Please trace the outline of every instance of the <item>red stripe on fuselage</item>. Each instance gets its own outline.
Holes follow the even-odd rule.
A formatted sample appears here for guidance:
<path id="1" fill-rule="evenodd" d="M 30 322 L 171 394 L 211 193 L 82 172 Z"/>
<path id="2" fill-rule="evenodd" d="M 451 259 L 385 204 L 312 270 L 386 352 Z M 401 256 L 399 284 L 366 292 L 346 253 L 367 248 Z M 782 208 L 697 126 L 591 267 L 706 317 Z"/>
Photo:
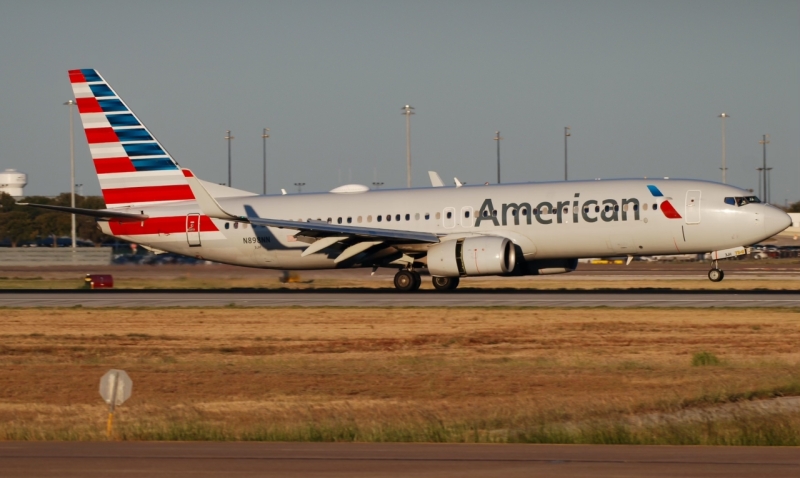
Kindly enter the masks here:
<path id="1" fill-rule="evenodd" d="M 120 157 L 118 158 L 94 159 L 94 162 L 97 174 L 121 173 L 124 172 L 136 172 L 134 165 L 128 157 Z"/>
<path id="2" fill-rule="evenodd" d="M 107 127 L 103 128 L 93 128 L 85 129 L 87 140 L 89 144 L 107 143 L 114 142 L 120 142 L 117 136 L 112 127 Z"/>
<path id="3" fill-rule="evenodd" d="M 114 189 L 102 189 L 105 202 L 107 206 L 117 204 L 143 202 L 170 201 L 191 200 L 195 199 L 188 184 L 183 185 L 177 185 L 137 187 Z"/>
<path id="4" fill-rule="evenodd" d="M 176 216 L 172 217 L 161 217 L 149 218 L 140 222 L 136 222 L 113 220 L 108 221 L 112 234 L 119 236 L 130 236 L 148 234 L 175 234 L 186 233 L 187 220 L 185 216 Z M 218 230 L 209 216 L 200 216 L 200 232 L 214 232 Z"/>
<path id="5" fill-rule="evenodd" d="M 668 201 L 663 201 L 660 206 L 662 211 L 667 218 L 674 219 L 679 219 L 683 217 L 675 210 L 672 204 Z"/>
<path id="6" fill-rule="evenodd" d="M 98 102 L 96 98 L 92 97 L 88 97 L 84 98 L 78 98 L 76 99 L 78 107 L 80 113 L 102 113 L 103 111 Z"/>
<path id="7" fill-rule="evenodd" d="M 83 74 L 80 70 L 69 70 L 69 74 L 70 82 L 73 83 L 86 83 L 86 80 Z"/>

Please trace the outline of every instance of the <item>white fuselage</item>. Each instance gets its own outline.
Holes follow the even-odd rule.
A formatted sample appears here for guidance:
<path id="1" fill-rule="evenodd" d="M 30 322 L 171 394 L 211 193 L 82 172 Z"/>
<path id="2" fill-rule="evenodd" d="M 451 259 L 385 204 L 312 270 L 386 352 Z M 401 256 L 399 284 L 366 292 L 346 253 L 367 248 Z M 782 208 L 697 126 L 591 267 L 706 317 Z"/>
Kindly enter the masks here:
<path id="1" fill-rule="evenodd" d="M 472 236 L 498 236 L 510 239 L 522 253 L 525 261 L 621 255 L 652 255 L 702 253 L 756 243 L 781 231 L 792 223 L 787 215 L 771 205 L 755 203 L 739 206 L 726 203 L 724 198 L 747 196 L 748 192 L 727 185 L 695 180 L 656 180 L 642 179 L 562 182 L 401 190 L 381 190 L 350 194 L 323 193 L 271 196 L 217 197 L 220 205 L 231 214 L 245 216 L 245 206 L 251 206 L 258 216 L 304 222 L 311 220 L 371 228 L 428 232 L 440 235 L 442 241 Z M 185 217 L 192 222 L 187 232 L 149 228 L 121 231 L 101 221 L 105 232 L 127 240 L 162 250 L 235 265 L 276 269 L 325 269 L 343 266 L 333 262 L 339 250 L 335 246 L 301 258 L 301 252 L 310 244 L 294 237 L 298 230 L 253 226 L 244 222 L 206 218 L 203 222 L 195 216 L 201 213 L 196 202 L 187 201 L 144 208 L 141 212 L 152 217 Z M 424 256 L 424 249 L 411 247 L 414 257 Z M 368 265 L 354 261 L 347 266 Z M 655 195 L 649 187 L 654 187 L 662 196 Z"/>

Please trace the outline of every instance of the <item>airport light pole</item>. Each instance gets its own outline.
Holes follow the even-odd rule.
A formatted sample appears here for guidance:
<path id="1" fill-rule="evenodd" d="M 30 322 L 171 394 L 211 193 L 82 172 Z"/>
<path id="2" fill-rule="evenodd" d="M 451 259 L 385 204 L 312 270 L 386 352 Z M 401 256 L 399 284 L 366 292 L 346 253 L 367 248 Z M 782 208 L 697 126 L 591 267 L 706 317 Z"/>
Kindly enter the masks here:
<path id="1" fill-rule="evenodd" d="M 266 144 L 266 140 L 269 136 L 268 132 L 270 131 L 269 128 L 264 128 L 262 136 L 263 148 L 263 187 L 262 194 L 266 196 L 267 186 L 267 161 Z"/>
<path id="2" fill-rule="evenodd" d="M 731 116 L 723 112 L 717 117 L 721 118 L 722 128 L 722 167 L 720 168 L 722 172 L 722 180 L 723 184 L 727 184 L 726 177 L 727 170 L 726 161 L 726 139 L 725 132 L 726 134 L 725 123 L 725 119 Z"/>
<path id="3" fill-rule="evenodd" d="M 400 109 L 404 112 L 402 114 L 406 116 L 406 135 L 407 157 L 407 187 L 411 189 L 411 146 L 410 123 L 410 116 L 414 114 L 414 108 L 409 105 L 406 105 Z"/>
<path id="4" fill-rule="evenodd" d="M 567 142 L 567 138 L 571 136 L 571 128 L 568 126 L 564 128 L 564 180 L 567 181 L 568 179 L 568 157 Z"/>
<path id="5" fill-rule="evenodd" d="M 760 199 L 765 200 L 765 198 L 762 193 L 762 174 L 764 170 L 763 166 L 762 168 L 756 168 L 758 172 L 758 183 L 759 195 L 758 195 Z"/>
<path id="6" fill-rule="evenodd" d="M 501 185 L 501 171 L 500 150 L 500 142 L 503 138 L 500 136 L 500 132 L 496 130 L 496 135 L 494 138 L 497 144 L 497 183 Z"/>
<path id="7" fill-rule="evenodd" d="M 764 134 L 759 142 L 763 147 L 763 157 L 762 161 L 763 175 L 763 180 L 764 202 L 769 204 L 769 192 L 767 188 L 767 178 L 768 170 L 766 164 L 766 146 L 769 142 L 769 134 Z"/>
<path id="8" fill-rule="evenodd" d="M 76 100 L 70 100 L 62 104 L 69 106 L 69 118 L 70 140 L 70 158 L 71 190 L 71 207 L 75 209 L 75 171 L 74 148 L 73 106 L 77 106 Z M 71 246 L 74 252 L 76 248 L 76 216 L 73 212 L 71 215 Z"/>
<path id="9" fill-rule="evenodd" d="M 231 140 L 235 139 L 231 134 L 231 130 L 227 130 L 224 138 L 228 144 L 228 182 L 228 187 L 232 187 L 231 174 Z"/>
<path id="10" fill-rule="evenodd" d="M 303 182 L 297 182 L 293 184 L 297 187 L 298 191 L 298 193 L 301 193 L 302 191 L 302 187 L 307 183 Z"/>

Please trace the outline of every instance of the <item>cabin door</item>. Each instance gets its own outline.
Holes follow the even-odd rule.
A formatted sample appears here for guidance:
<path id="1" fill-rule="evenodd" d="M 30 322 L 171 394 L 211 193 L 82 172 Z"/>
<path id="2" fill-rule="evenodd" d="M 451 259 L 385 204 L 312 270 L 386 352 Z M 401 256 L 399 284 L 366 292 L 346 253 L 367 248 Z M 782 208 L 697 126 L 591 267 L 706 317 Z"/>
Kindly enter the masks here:
<path id="1" fill-rule="evenodd" d="M 686 224 L 698 224 L 700 221 L 700 211 L 701 191 L 697 190 L 690 190 L 686 193 L 685 216 L 685 220 Z"/>
<path id="2" fill-rule="evenodd" d="M 189 246 L 192 247 L 201 246 L 200 237 L 200 214 L 196 213 L 186 215 L 186 227 L 187 241 Z"/>

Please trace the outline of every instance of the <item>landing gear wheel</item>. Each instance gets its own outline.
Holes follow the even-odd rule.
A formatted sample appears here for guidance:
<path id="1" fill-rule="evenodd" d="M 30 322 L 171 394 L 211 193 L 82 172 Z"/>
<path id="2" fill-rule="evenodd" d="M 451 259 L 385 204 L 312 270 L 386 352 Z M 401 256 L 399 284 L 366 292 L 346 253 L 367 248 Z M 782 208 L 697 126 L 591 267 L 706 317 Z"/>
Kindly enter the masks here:
<path id="1" fill-rule="evenodd" d="M 414 291 L 418 290 L 420 288 L 422 280 L 420 275 L 418 272 L 411 270 L 413 271 L 410 271 L 414 279 L 414 284 L 411 290 Z"/>
<path id="2" fill-rule="evenodd" d="M 397 290 L 407 292 L 415 290 L 415 285 L 419 282 L 415 279 L 415 275 L 411 271 L 403 269 L 403 270 L 398 271 L 394 278 L 394 284 Z"/>
<path id="3" fill-rule="evenodd" d="M 722 281 L 724 277 L 724 273 L 721 269 L 714 268 L 709 271 L 708 276 L 709 280 L 713 282 L 718 282 Z"/>
<path id="4" fill-rule="evenodd" d="M 448 291 L 456 289 L 459 283 L 459 277 L 433 277 L 432 282 L 435 289 L 442 291 Z"/>

